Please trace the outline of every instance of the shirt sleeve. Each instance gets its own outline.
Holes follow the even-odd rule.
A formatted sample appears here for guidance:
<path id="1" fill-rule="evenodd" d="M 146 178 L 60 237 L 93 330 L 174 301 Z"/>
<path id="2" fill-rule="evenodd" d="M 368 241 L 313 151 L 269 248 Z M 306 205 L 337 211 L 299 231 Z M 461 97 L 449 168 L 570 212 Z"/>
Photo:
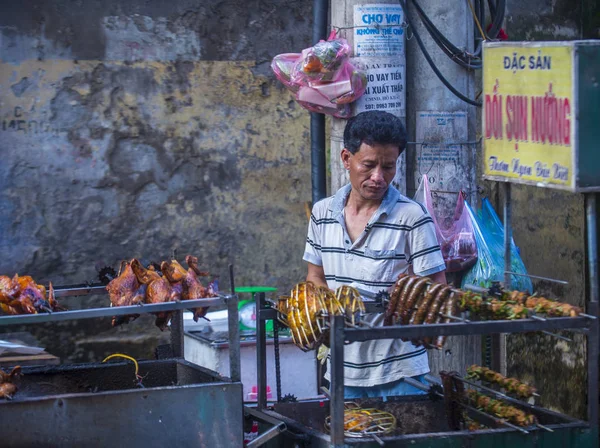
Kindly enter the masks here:
<path id="1" fill-rule="evenodd" d="M 318 266 L 322 266 L 321 239 L 320 227 L 317 223 L 317 219 L 314 215 L 319 213 L 317 212 L 316 204 L 311 214 L 305 248 L 303 260 Z"/>
<path id="2" fill-rule="evenodd" d="M 414 274 L 425 276 L 433 274 L 445 270 L 446 266 L 442 255 L 439 243 L 436 236 L 433 221 L 429 214 L 424 213 L 412 224 L 409 232 L 408 245 L 408 263 L 412 265 Z"/>

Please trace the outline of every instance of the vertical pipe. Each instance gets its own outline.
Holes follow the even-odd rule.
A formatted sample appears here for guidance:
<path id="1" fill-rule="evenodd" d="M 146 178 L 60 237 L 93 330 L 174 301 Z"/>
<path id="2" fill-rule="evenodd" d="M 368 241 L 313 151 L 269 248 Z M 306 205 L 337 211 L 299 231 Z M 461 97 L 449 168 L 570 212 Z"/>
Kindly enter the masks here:
<path id="1" fill-rule="evenodd" d="M 235 292 L 233 265 L 229 264 L 229 268 L 230 276 L 231 296 L 227 301 L 228 315 L 229 343 L 230 377 L 232 381 L 237 382 L 241 381 L 240 341 L 238 305 L 238 298 Z"/>
<path id="2" fill-rule="evenodd" d="M 323 114 L 311 113 L 310 116 L 311 141 L 311 170 L 312 192 L 312 200 L 313 204 L 326 197 L 326 185 L 325 128 L 325 118 Z M 328 0 L 313 0 L 313 31 L 312 36 L 313 44 L 327 37 L 328 19 Z"/>
<path id="3" fill-rule="evenodd" d="M 256 339 L 257 361 L 257 387 L 258 391 L 257 402 L 257 408 L 260 410 L 266 408 L 267 402 L 267 394 L 266 389 L 267 385 L 266 344 L 266 321 L 260 317 L 265 305 L 265 296 L 264 292 L 256 293 L 256 312 L 257 317 L 256 322 Z"/>
<path id="4" fill-rule="evenodd" d="M 330 446 L 333 448 L 340 448 L 344 446 L 344 316 L 333 316 L 331 319 L 330 344 L 331 352 L 331 360 L 330 364 L 331 368 L 330 407 L 331 442 Z"/>
<path id="5" fill-rule="evenodd" d="M 504 287 L 510 290 L 512 277 L 508 272 L 511 272 L 511 259 L 512 225 L 511 223 L 512 217 L 511 185 L 508 181 L 503 183 L 504 195 L 503 209 L 504 221 Z M 507 374 L 506 350 L 506 334 L 499 334 L 492 336 L 492 344 L 493 348 L 492 361 L 493 369 L 505 375 Z"/>
<path id="6" fill-rule="evenodd" d="M 586 194 L 586 232 L 588 274 L 589 294 L 589 300 L 586 312 L 599 318 L 598 307 L 600 296 L 598 253 L 597 197 L 595 193 Z M 591 427 L 595 429 L 595 437 L 598 437 L 599 412 L 598 407 L 598 379 L 599 381 L 598 371 L 600 335 L 598 318 L 592 321 L 588 334 L 587 339 L 588 375 L 588 419 Z M 596 447 L 599 441 L 596 440 Z"/>
<path id="7" fill-rule="evenodd" d="M 183 324 L 183 311 L 179 310 L 178 311 L 174 311 L 172 315 L 170 328 L 171 334 L 171 340 L 172 356 L 175 358 L 183 358 L 184 354 L 184 347 Z"/>
<path id="8" fill-rule="evenodd" d="M 511 271 L 511 248 L 512 234 L 511 217 L 512 213 L 511 194 L 511 184 L 505 181 L 504 186 L 504 266 L 505 270 L 504 279 L 505 288 L 509 289 L 511 284 L 511 274 L 506 273 Z"/>

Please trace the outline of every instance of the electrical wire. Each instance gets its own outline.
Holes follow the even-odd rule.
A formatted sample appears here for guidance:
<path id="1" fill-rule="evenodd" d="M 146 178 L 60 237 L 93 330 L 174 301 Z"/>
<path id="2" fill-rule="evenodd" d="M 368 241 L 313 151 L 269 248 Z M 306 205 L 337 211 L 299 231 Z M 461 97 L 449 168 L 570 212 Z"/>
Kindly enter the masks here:
<path id="1" fill-rule="evenodd" d="M 460 66 L 467 69 L 482 69 L 481 60 L 477 55 L 481 50 L 481 45 L 479 45 L 475 53 L 476 54 L 470 54 L 463 50 L 457 47 L 445 37 L 433 23 L 421 7 L 416 0 L 411 0 L 426 29 L 436 44 L 441 48 L 444 53 Z"/>
<path id="2" fill-rule="evenodd" d="M 405 0 L 398 0 L 402 7 L 408 24 L 412 29 L 414 37 L 428 63 L 436 75 L 445 86 L 456 96 L 463 101 L 474 106 L 481 107 L 483 103 L 470 99 L 457 90 L 443 75 L 436 66 L 424 45 L 422 40 L 412 22 L 408 13 L 408 9 Z"/>
<path id="3" fill-rule="evenodd" d="M 467 2 L 471 11 L 474 20 L 480 32 L 481 36 L 483 40 L 486 40 L 486 37 L 478 18 L 474 8 L 472 4 L 471 0 L 467 0 Z"/>

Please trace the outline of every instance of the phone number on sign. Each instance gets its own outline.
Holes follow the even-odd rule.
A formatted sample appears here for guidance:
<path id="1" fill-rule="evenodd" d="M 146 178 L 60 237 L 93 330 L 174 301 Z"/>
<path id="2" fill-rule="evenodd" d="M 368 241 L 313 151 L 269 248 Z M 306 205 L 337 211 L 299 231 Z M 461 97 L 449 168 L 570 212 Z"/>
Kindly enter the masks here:
<path id="1" fill-rule="evenodd" d="M 402 103 L 400 102 L 387 102 L 389 103 L 384 103 L 370 104 L 364 105 L 364 109 L 367 110 L 372 110 L 379 109 L 377 110 L 387 109 L 391 109 L 402 108 Z"/>

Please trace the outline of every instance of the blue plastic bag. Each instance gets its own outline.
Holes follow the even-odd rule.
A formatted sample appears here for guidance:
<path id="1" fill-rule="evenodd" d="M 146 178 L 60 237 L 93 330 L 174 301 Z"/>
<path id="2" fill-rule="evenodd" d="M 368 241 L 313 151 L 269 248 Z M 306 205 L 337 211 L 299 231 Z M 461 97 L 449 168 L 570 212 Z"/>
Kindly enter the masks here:
<path id="1" fill-rule="evenodd" d="M 505 269 L 504 262 L 504 230 L 503 225 L 488 199 L 483 199 L 481 209 L 475 214 L 469 204 L 465 203 L 469 214 L 472 220 L 477 246 L 478 256 L 477 262 L 473 267 L 463 278 L 462 287 L 468 284 L 489 288 L 493 282 L 503 282 Z M 528 274 L 513 239 L 511 245 L 511 271 L 520 274 Z M 533 285 L 529 277 L 512 275 L 510 289 L 533 293 Z"/>

